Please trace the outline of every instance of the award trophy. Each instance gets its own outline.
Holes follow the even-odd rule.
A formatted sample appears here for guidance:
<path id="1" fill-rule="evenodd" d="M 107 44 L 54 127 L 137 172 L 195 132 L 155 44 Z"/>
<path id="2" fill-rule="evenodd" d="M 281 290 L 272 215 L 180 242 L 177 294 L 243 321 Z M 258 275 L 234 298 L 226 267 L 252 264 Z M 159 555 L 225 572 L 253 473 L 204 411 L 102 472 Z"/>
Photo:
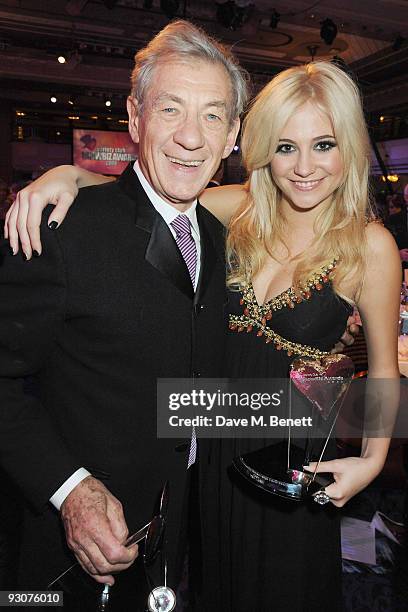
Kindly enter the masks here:
<path id="1" fill-rule="evenodd" d="M 288 412 L 288 421 L 291 422 L 293 405 L 295 397 L 305 398 L 311 419 L 311 425 L 308 429 L 307 435 L 301 446 L 295 443 L 291 425 L 287 426 L 287 437 L 283 441 L 240 456 L 233 460 L 233 464 L 240 474 L 258 488 L 284 498 L 302 501 L 311 497 L 318 503 L 323 505 L 330 500 L 323 488 L 334 481 L 330 474 L 319 474 L 305 471 L 304 467 L 313 461 L 317 463 L 316 470 L 322 460 L 333 433 L 337 418 L 354 373 L 354 365 L 350 358 L 341 354 L 324 356 L 322 359 L 300 358 L 293 361 L 290 368 L 290 390 Z"/>

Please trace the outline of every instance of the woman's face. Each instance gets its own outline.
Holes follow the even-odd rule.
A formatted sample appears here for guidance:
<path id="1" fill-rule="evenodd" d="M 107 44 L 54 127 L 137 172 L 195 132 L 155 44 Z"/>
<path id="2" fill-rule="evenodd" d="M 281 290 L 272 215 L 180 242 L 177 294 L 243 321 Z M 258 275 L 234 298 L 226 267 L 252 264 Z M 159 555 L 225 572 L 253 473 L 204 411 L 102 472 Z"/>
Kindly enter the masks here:
<path id="1" fill-rule="evenodd" d="M 329 200 L 340 184 L 343 176 L 343 165 L 331 122 L 328 116 L 320 111 L 308 101 L 288 120 L 280 135 L 278 146 L 271 162 L 271 170 L 273 178 L 282 193 L 282 198 L 293 207 L 303 210 L 312 209 Z"/>

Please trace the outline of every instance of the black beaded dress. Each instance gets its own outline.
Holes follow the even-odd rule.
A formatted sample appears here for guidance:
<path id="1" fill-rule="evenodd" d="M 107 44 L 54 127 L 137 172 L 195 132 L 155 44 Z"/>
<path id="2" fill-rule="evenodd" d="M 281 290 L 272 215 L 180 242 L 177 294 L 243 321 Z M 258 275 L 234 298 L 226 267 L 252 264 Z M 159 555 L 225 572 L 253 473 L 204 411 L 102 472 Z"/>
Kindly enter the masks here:
<path id="1" fill-rule="evenodd" d="M 204 565 L 204 602 L 199 611 L 246 612 L 335 612 L 341 610 L 341 567 L 339 514 L 334 505 L 320 506 L 312 501 L 304 503 L 283 499 L 257 489 L 242 479 L 231 466 L 232 458 L 254 448 L 254 440 L 210 440 L 211 451 L 208 457 L 207 478 L 203 484 L 204 497 L 202 504 Z M 343 333 L 352 308 L 333 292 L 329 278 L 335 267 L 334 262 L 312 277 L 301 301 L 292 290 L 287 290 L 263 306 L 258 306 L 251 284 L 242 292 L 229 292 L 230 329 L 227 342 L 225 377 L 242 378 L 288 378 L 290 364 L 295 358 L 304 355 L 317 358 L 330 351 Z"/>

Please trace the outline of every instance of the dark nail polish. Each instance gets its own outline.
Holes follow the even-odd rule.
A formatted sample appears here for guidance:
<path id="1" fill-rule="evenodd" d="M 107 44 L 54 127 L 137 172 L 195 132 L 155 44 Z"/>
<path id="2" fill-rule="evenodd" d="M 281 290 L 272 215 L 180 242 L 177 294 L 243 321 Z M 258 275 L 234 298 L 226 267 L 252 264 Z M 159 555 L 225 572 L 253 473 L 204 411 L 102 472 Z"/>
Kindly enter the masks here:
<path id="1" fill-rule="evenodd" d="M 40 257 L 40 253 L 36 250 L 33 250 L 33 256 L 36 257 Z"/>
<path id="2" fill-rule="evenodd" d="M 27 255 L 23 252 L 22 254 L 24 261 L 28 261 L 28 259 Z"/>
<path id="3" fill-rule="evenodd" d="M 48 226 L 50 228 L 48 229 L 54 230 L 58 227 L 58 223 L 57 221 L 53 221 L 51 222 L 50 222 Z"/>
<path id="4" fill-rule="evenodd" d="M 9 251 L 12 256 L 14 256 L 15 252 L 14 254 L 14 250 L 10 247 L 9 246 Z"/>

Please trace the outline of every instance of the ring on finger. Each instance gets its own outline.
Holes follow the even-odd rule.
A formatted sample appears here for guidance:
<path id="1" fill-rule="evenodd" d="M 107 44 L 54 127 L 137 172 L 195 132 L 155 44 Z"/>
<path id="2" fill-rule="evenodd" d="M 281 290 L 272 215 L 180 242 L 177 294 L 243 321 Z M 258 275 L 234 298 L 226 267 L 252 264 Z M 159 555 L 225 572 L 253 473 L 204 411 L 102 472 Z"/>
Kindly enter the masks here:
<path id="1" fill-rule="evenodd" d="M 328 494 L 326 493 L 325 489 L 322 489 L 313 494 L 313 497 L 314 501 L 320 505 L 325 505 L 330 502 L 330 498 Z"/>

